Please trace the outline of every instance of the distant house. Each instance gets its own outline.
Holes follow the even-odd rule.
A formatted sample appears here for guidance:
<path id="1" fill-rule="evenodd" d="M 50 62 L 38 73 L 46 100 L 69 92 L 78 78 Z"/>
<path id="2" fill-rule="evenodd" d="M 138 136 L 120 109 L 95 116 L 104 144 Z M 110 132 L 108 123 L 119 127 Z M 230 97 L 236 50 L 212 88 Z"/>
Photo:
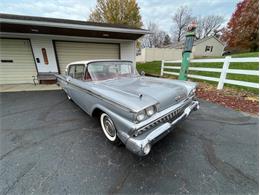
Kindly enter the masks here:
<path id="1" fill-rule="evenodd" d="M 177 44 L 172 44 L 168 45 L 163 48 L 144 48 L 141 50 L 137 52 L 136 61 L 139 62 L 148 62 L 152 61 L 169 60 L 181 60 L 182 58 L 182 53 L 184 45 L 184 42 L 181 42 Z M 212 37 L 208 37 L 198 40 L 194 41 L 193 46 L 191 57 L 192 58 L 197 58 L 205 56 L 211 56 L 213 57 L 222 56 L 225 47 L 224 43 L 223 43 L 214 36 L 210 36 Z"/>
<path id="2" fill-rule="evenodd" d="M 193 47 L 192 54 L 193 57 L 208 56 L 222 56 L 225 46 L 226 45 L 219 40 L 219 39 L 214 36 L 209 36 L 211 37 L 206 37 L 202 39 L 194 41 Z M 183 49 L 184 43 L 185 42 L 183 42 L 176 44 L 172 44 L 166 47 L 169 48 Z"/>

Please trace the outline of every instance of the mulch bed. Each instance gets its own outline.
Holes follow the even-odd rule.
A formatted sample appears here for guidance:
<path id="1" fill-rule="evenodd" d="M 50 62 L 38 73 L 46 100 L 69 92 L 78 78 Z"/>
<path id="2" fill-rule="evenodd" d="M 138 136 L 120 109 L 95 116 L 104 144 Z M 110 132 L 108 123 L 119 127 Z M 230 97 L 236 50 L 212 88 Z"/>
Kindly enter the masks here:
<path id="1" fill-rule="evenodd" d="M 259 113 L 259 97 L 255 94 L 248 92 L 234 90 L 236 89 L 225 88 L 222 90 L 217 90 L 216 87 L 208 84 L 203 83 L 199 83 L 199 85 L 196 93 L 198 98 L 204 99 L 204 100 L 212 102 L 223 105 L 223 106 L 244 112 L 256 115 L 260 114 Z"/>

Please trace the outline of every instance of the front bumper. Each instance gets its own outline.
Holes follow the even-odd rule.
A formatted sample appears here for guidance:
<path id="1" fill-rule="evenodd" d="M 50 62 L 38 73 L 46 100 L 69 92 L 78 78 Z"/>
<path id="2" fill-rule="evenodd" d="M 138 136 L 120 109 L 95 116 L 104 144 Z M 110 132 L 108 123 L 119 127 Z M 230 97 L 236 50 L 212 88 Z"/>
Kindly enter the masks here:
<path id="1" fill-rule="evenodd" d="M 125 144 L 128 149 L 138 155 L 143 156 L 148 154 L 150 150 L 149 150 L 147 154 L 147 146 L 151 147 L 154 143 L 158 141 L 164 136 L 172 130 L 172 127 L 182 120 L 188 117 L 192 111 L 200 109 L 199 108 L 199 102 L 197 101 L 192 101 L 189 106 L 186 107 L 180 116 L 177 117 L 174 121 L 170 122 L 166 122 L 157 127 L 153 130 L 147 134 L 143 136 L 131 137 L 128 138 Z"/>

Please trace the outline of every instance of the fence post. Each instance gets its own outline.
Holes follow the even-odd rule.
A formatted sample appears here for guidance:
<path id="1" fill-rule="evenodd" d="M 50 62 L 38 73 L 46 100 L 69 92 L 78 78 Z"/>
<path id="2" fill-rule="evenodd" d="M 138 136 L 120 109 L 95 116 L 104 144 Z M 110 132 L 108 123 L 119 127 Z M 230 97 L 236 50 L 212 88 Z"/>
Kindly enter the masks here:
<path id="1" fill-rule="evenodd" d="M 229 68 L 229 67 L 231 56 L 227 56 L 226 58 L 225 56 L 225 59 L 222 69 L 219 82 L 217 88 L 219 90 L 223 89 L 227 73 L 227 71 Z"/>
<path id="2" fill-rule="evenodd" d="M 163 76 L 164 66 L 164 60 L 162 60 L 161 67 L 161 71 L 160 76 L 162 77 Z"/>

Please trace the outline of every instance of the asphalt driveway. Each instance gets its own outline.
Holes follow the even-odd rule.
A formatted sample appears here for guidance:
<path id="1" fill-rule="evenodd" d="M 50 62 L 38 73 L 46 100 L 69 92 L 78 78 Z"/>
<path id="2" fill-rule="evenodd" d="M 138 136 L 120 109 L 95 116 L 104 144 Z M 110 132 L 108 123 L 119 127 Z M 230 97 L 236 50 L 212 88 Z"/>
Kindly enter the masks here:
<path id="1" fill-rule="evenodd" d="M 218 193 L 225 194 L 258 194 L 258 118 L 248 116 L 241 113 L 224 108 L 220 106 L 202 101 L 201 110 L 192 114 L 189 119 L 180 124 L 175 130 L 162 140 L 153 146 L 151 153 L 145 157 L 137 157 L 124 148 L 111 145 L 105 138 L 97 120 L 91 118 L 73 103 L 67 100 L 65 94 L 61 91 L 43 91 L 39 92 L 29 92 L 1 93 L 1 107 L 0 120 L 1 124 L 0 141 L 0 194 L 83 194 L 104 193 L 108 194 L 119 193 L 135 193 L 214 194 Z"/>

